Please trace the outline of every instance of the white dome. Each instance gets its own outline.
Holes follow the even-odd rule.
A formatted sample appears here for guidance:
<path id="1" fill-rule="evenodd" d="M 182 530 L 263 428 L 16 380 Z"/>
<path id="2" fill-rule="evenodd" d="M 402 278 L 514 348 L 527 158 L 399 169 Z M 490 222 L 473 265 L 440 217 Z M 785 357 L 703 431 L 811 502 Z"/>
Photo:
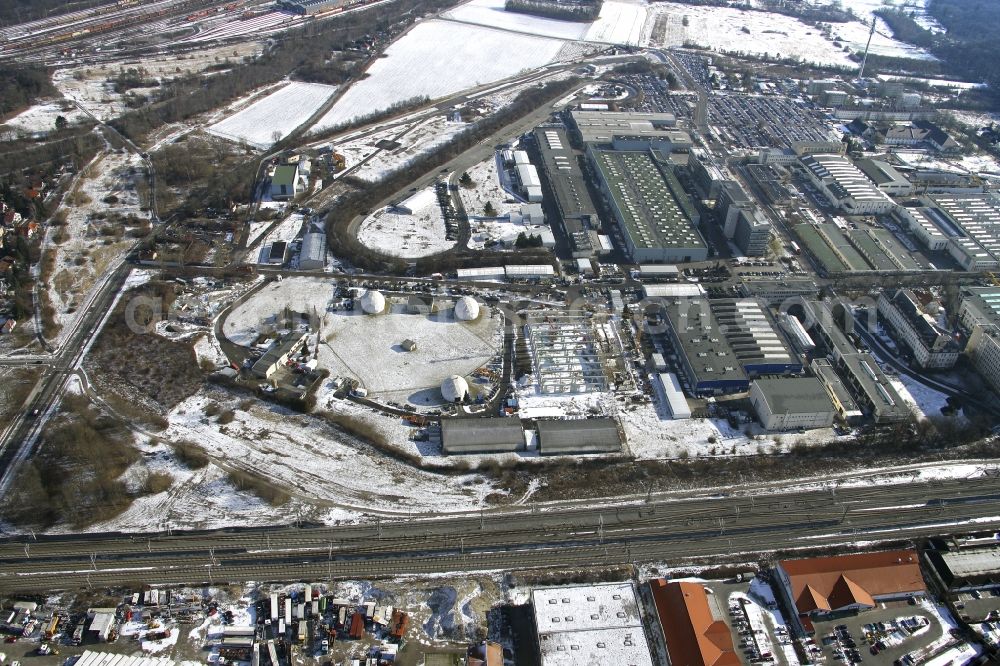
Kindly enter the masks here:
<path id="1" fill-rule="evenodd" d="M 462 377 L 457 375 L 453 375 L 442 383 L 441 390 L 443 397 L 449 402 L 458 402 L 468 397 L 469 387 L 467 381 Z"/>
<path id="2" fill-rule="evenodd" d="M 363 312 L 367 314 L 379 314 L 383 312 L 385 308 L 385 298 L 379 291 L 373 290 L 368 290 L 361 296 L 361 307 Z"/>
<path id="3" fill-rule="evenodd" d="M 457 302 L 454 309 L 456 319 L 463 321 L 472 321 L 478 318 L 480 313 L 480 307 L 478 302 L 471 296 L 463 296 Z"/>

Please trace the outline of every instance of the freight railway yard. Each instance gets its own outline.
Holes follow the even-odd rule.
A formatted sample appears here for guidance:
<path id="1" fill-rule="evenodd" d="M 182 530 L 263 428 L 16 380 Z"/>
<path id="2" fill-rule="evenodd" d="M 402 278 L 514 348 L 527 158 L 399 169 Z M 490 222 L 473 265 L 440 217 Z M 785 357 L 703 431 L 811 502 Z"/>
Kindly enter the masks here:
<path id="1" fill-rule="evenodd" d="M 0 663 L 114 666 L 189 664 L 428 666 L 719 664 L 965 664 L 996 659 L 1000 640 L 1000 399 L 1000 167 L 995 116 L 969 114 L 992 99 L 979 81 L 906 77 L 944 64 L 927 48 L 902 43 L 860 3 L 767 11 L 623 0 L 569 7 L 565 3 L 425 0 L 127 0 L 0 12 L 0 77 L 9 92 L 0 105 L 0 412 L 8 416 L 0 435 Z M 932 2 L 910 18 L 944 33 Z"/>

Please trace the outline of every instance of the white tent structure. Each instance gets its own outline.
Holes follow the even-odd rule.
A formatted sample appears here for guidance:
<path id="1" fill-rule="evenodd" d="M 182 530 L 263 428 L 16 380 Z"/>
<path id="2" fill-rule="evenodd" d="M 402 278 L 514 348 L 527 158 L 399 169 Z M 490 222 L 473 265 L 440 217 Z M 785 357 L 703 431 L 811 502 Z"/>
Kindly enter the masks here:
<path id="1" fill-rule="evenodd" d="M 367 290 L 362 296 L 360 300 L 362 311 L 367 314 L 381 314 L 385 309 L 386 303 L 385 298 L 381 292 L 374 290 Z"/>
<path id="2" fill-rule="evenodd" d="M 472 296 L 463 296 L 457 302 L 454 309 L 456 319 L 462 321 L 474 321 L 480 316 L 480 305 Z"/>
<path id="3" fill-rule="evenodd" d="M 469 393 L 469 387 L 467 381 L 463 378 L 457 375 L 452 375 L 441 384 L 441 392 L 445 400 L 449 402 L 459 402 L 467 398 Z"/>

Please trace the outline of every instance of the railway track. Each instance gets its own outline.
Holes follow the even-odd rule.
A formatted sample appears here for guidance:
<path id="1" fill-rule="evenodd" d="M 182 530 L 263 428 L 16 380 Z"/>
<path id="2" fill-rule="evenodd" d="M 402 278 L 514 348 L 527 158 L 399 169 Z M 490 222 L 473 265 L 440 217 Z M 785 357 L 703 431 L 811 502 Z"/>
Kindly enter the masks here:
<path id="1" fill-rule="evenodd" d="M 438 573 L 442 572 L 617 565 L 640 561 L 655 561 L 839 544 L 853 540 L 893 540 L 946 533 L 957 523 L 976 520 L 983 529 L 999 528 L 1000 479 L 986 478 L 921 484 L 820 491 L 761 496 L 716 497 L 599 508 L 546 508 L 336 527 L 310 527 L 147 535 L 110 535 L 10 539 L 0 544 L 0 590 L 8 592 L 120 584 L 124 581 L 151 584 L 186 584 Z"/>

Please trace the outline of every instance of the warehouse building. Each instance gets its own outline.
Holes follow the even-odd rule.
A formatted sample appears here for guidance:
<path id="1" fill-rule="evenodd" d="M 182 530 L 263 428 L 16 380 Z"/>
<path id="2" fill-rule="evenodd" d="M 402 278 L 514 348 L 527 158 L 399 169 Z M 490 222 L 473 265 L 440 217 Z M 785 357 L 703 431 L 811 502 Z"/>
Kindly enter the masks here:
<path id="1" fill-rule="evenodd" d="M 666 335 L 681 364 L 682 370 L 694 395 L 708 395 L 740 392 L 748 389 L 749 381 L 735 353 L 722 333 L 707 299 L 672 301 L 663 304 L 665 318 L 667 322 Z"/>
<path id="2" fill-rule="evenodd" d="M 692 416 L 691 411 L 677 377 L 674 373 L 659 373 L 657 376 L 659 388 L 662 392 L 665 406 L 671 418 L 677 420 L 688 419 Z"/>
<path id="3" fill-rule="evenodd" d="M 1000 196 L 992 192 L 986 193 L 952 194 L 938 194 L 922 199 L 932 208 L 926 212 L 950 240 L 948 249 L 951 255 L 965 270 L 974 272 L 996 270 L 1000 265 Z"/>
<path id="4" fill-rule="evenodd" d="M 600 218 L 590 195 L 584 175 L 564 129 L 557 127 L 542 126 L 535 130 L 534 135 L 542 160 L 542 169 L 559 214 L 562 231 L 570 246 L 571 255 L 575 258 L 590 258 L 600 251 L 600 242 L 597 236 L 601 226 Z"/>
<path id="5" fill-rule="evenodd" d="M 894 212 L 894 216 L 898 222 L 911 233 L 928 249 L 932 251 L 939 251 L 947 249 L 949 238 L 942 230 L 932 217 L 929 209 L 900 207 Z"/>
<path id="6" fill-rule="evenodd" d="M 678 666 L 739 666 L 743 663 L 733 644 L 732 634 L 716 599 L 707 595 L 705 586 L 698 582 L 678 581 L 668 581 L 664 579 L 655 579 L 648 582 L 660 626 L 666 643 L 670 664 Z"/>
<path id="7" fill-rule="evenodd" d="M 326 247 L 326 237 L 325 233 L 317 232 L 311 232 L 304 235 L 299 260 L 299 268 L 305 270 L 321 270 L 325 267 Z"/>
<path id="8" fill-rule="evenodd" d="M 959 346 L 948 331 L 940 327 L 934 318 L 923 311 L 915 294 L 907 289 L 898 289 L 893 292 L 880 292 L 877 302 L 877 308 L 881 324 L 888 327 L 894 332 L 897 343 L 901 343 L 910 350 L 916 362 L 923 368 L 943 369 L 953 367 L 957 361 L 960 351 Z"/>
<path id="9" fill-rule="evenodd" d="M 590 146 L 588 155 L 594 167 L 600 189 L 613 213 L 623 236 L 629 256 L 636 263 L 678 263 L 704 260 L 708 258 L 708 247 L 696 228 L 699 218 L 676 178 L 667 166 L 656 161 L 651 153 L 604 151 Z"/>
<path id="10" fill-rule="evenodd" d="M 583 664 L 612 664 L 624 666 L 653 666 L 653 660 L 646 636 L 636 594 L 630 581 L 571 587 L 537 588 L 531 592 L 534 621 L 539 649 L 541 666 L 579 666 Z"/>
<path id="11" fill-rule="evenodd" d="M 798 611 L 796 619 L 805 633 L 813 633 L 811 618 L 820 618 L 841 612 L 854 612 L 875 609 L 881 602 L 921 597 L 927 593 L 916 553 L 912 549 L 793 560 L 778 561 L 775 571 L 779 583 L 778 588 L 790 606 Z"/>
<path id="12" fill-rule="evenodd" d="M 676 117 L 669 113 L 593 111 L 576 110 L 570 113 L 575 132 L 581 143 L 610 147 L 615 150 L 632 151 L 656 150 L 666 154 L 671 152 L 688 150 L 693 145 L 689 134 L 676 128 Z"/>
<path id="13" fill-rule="evenodd" d="M 818 379 L 810 377 L 799 378 L 761 379 L 751 381 L 749 397 L 760 423 L 767 430 L 787 430 L 825 428 L 832 425 L 834 418 L 834 408 L 822 383 Z"/>
<path id="14" fill-rule="evenodd" d="M 441 421 L 442 450 L 446 455 L 459 454 L 475 454 L 516 452 L 525 449 L 524 433 L 519 419 L 513 418 L 446 418 Z"/>
<path id="15" fill-rule="evenodd" d="M 707 302 L 721 331 L 747 376 L 780 375 L 797 374 L 802 371 L 802 365 L 797 356 L 792 350 L 773 315 L 764 302 L 752 299 L 715 299 Z"/>
<path id="16" fill-rule="evenodd" d="M 552 265 L 546 264 L 526 264 L 524 265 L 506 265 L 504 268 L 504 274 L 507 280 L 526 279 L 545 279 L 554 277 L 555 271 Z"/>
<path id="17" fill-rule="evenodd" d="M 563 455 L 620 453 L 622 445 L 618 423 L 612 418 L 594 418 L 590 419 L 538 420 L 537 425 L 539 441 L 539 451 L 541 455 Z"/>
<path id="18" fill-rule="evenodd" d="M 540 202 L 543 198 L 540 179 L 536 167 L 530 164 L 517 164 L 515 168 L 519 189 L 529 202 Z"/>
<path id="19" fill-rule="evenodd" d="M 856 163 L 859 170 L 883 192 L 891 196 L 905 196 L 911 194 L 914 189 L 912 184 L 890 164 L 883 161 L 865 158 Z"/>
<path id="20" fill-rule="evenodd" d="M 973 539 L 969 540 L 957 539 L 950 540 L 941 548 L 924 551 L 924 558 L 932 575 L 938 582 L 941 588 L 951 595 L 956 595 L 974 590 L 1000 589 L 1000 547 L 993 538 L 985 540 Z"/>
<path id="21" fill-rule="evenodd" d="M 481 281 L 500 282 L 504 281 L 506 277 L 506 273 L 503 266 L 462 268 L 456 270 L 456 276 L 459 281 Z"/>
<path id="22" fill-rule="evenodd" d="M 699 283 L 677 282 L 675 283 L 653 284 L 643 284 L 642 289 L 644 299 L 664 299 L 693 298 L 704 297 L 706 293 L 705 289 Z"/>
<path id="23" fill-rule="evenodd" d="M 893 210 L 895 203 L 844 156 L 833 154 L 818 154 L 802 156 L 801 162 L 814 185 L 824 193 L 833 205 L 848 214 L 857 215 L 886 214 Z"/>

